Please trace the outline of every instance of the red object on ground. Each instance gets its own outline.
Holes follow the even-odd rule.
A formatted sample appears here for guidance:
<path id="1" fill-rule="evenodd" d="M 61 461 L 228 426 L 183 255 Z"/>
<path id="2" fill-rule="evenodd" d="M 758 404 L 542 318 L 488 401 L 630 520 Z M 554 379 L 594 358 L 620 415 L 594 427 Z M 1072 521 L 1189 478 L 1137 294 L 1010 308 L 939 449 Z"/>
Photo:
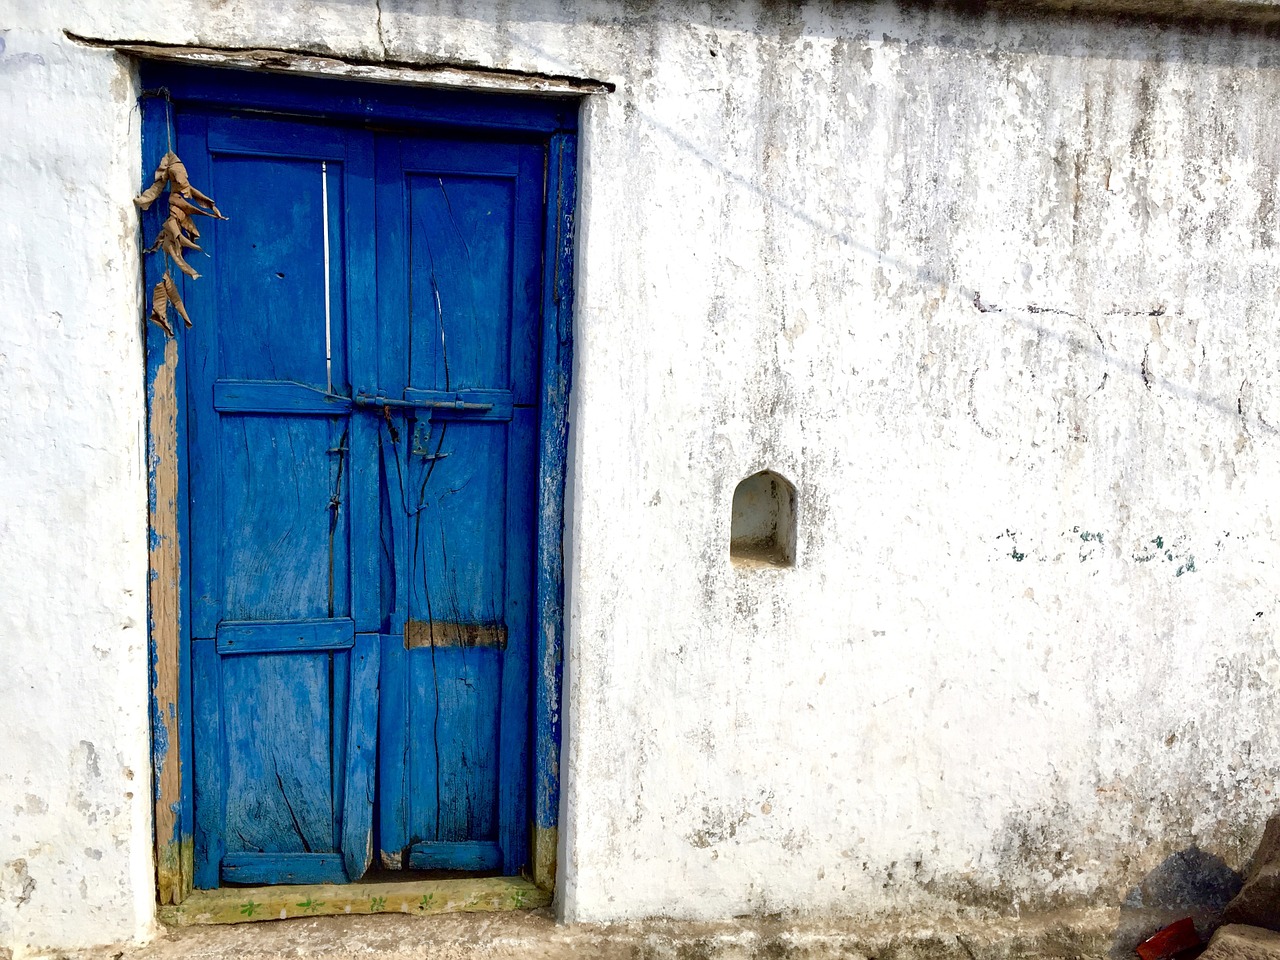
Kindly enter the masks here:
<path id="1" fill-rule="evenodd" d="M 1165 927 L 1137 946 L 1136 951 L 1141 960 L 1168 960 L 1177 954 L 1201 945 L 1201 940 L 1197 934 L 1191 917 L 1186 917 Z"/>

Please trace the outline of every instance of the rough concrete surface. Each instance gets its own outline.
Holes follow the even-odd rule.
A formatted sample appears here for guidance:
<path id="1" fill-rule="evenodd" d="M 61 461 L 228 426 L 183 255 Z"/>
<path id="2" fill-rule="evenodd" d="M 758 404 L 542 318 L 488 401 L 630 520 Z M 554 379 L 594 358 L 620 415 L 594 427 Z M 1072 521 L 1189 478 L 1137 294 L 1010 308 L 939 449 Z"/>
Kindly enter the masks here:
<path id="1" fill-rule="evenodd" d="M 1108 949 L 1105 932 L 1114 921 L 1113 911 L 1064 911 L 1014 920 L 951 920 L 935 924 L 822 922 L 775 918 L 745 918 L 717 923 L 650 920 L 611 925 L 556 925 L 547 911 L 500 914 L 457 914 L 426 918 L 392 916 L 327 918 L 177 930 L 142 948 L 115 948 L 39 956 L 86 960 L 122 956 L 124 960 L 221 960 L 273 960 L 288 957 L 304 960 L 345 960 L 369 956 L 399 960 L 470 958 L 477 960 L 797 960 L 1015 960 L 1019 958 L 1102 958 Z"/>
<path id="2" fill-rule="evenodd" d="M 0 947 L 87 945 L 150 936 L 153 926 L 145 629 L 147 570 L 138 240 L 130 197 L 141 184 L 136 73 L 129 58 L 69 39 L 301 50 L 366 62 L 436 63 L 599 79 L 615 86 L 583 103 L 568 523 L 567 674 L 558 908 L 569 920 L 709 919 L 797 910 L 821 917 L 912 915 L 928 926 L 980 909 L 995 917 L 1092 904 L 1115 908 L 1160 870 L 1180 871 L 1176 890 L 1217 892 L 1253 849 L 1280 782 L 1280 555 L 1275 508 L 1280 470 L 1280 52 L 1268 31 L 1245 26 L 1096 19 L 947 4 L 497 0 L 117 0 L 9 5 L 0 55 L 0 304 L 0 636 L 4 640 L 0 788 Z M 742 478 L 767 468 L 797 487 L 795 567 L 742 569 L 728 563 L 732 490 Z"/>
<path id="3" fill-rule="evenodd" d="M 1280 960 L 1280 933 L 1257 927 L 1238 924 L 1230 924 L 1222 927 L 1215 933 L 1207 949 L 1201 956 L 1201 960 Z"/>
<path id="4" fill-rule="evenodd" d="M 1280 817 L 1273 817 L 1267 824 L 1258 848 L 1251 859 L 1242 887 L 1222 912 L 1222 922 L 1229 925 L 1236 924 L 1280 930 Z"/>
<path id="5" fill-rule="evenodd" d="M 1280 928 L 1280 863 L 1270 862 L 1255 871 L 1236 898 L 1228 905 L 1223 918 L 1225 922 L 1232 924 L 1243 924 L 1276 930 Z"/>

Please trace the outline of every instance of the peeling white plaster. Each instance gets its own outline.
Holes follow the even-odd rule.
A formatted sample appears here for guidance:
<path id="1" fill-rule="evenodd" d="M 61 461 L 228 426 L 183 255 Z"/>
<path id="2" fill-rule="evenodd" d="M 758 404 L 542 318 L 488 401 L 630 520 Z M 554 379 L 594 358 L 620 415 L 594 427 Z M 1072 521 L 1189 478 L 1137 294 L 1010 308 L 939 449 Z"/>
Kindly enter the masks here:
<path id="1" fill-rule="evenodd" d="M 59 31 L 138 42 L 293 48 L 339 57 L 433 61 L 602 79 L 618 86 L 584 105 L 570 508 L 569 650 L 560 906 L 570 920 L 805 911 L 859 915 L 985 907 L 1007 912 L 1081 901 L 1112 905 L 1169 855 L 1194 845 L 1238 868 L 1252 850 L 1280 773 L 1275 492 L 1280 486 L 1279 61 L 1269 38 L 1235 31 L 836 4 L 470 2 L 50 2 L 12 15 L 1 58 L 0 231 L 0 532 L 0 631 L 13 668 L 0 674 L 9 721 L 0 734 L 0 945 L 76 945 L 146 935 L 152 912 L 145 740 L 145 494 L 136 241 L 129 199 L 139 180 L 136 90 L 127 61 L 67 41 Z M 788 570 L 732 568 L 727 558 L 731 494 L 739 479 L 774 469 L 798 487 L 798 566 Z"/>

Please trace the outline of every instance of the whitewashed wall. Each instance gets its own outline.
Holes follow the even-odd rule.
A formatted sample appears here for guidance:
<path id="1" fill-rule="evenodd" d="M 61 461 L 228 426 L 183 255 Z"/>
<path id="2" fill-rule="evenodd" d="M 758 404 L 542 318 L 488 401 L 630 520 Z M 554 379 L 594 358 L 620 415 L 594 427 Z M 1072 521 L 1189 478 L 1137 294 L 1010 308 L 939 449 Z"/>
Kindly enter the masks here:
<path id="1" fill-rule="evenodd" d="M 147 525 L 137 239 L 129 195 L 141 177 L 135 87 L 129 63 L 66 44 L 54 28 L 69 6 L 45 23 L 23 23 L 30 15 L 7 9 L 0 25 L 0 364 L 0 695 L 0 956 L 27 943 L 73 945 L 123 939 L 145 931 L 152 915 L 147 696 Z"/>
<path id="2" fill-rule="evenodd" d="M 570 920 L 802 911 L 852 915 L 1114 903 L 1169 855 L 1195 846 L 1239 868 L 1272 810 L 1280 763 L 1279 553 L 1272 514 L 1280 484 L 1280 53 L 1249 30 L 970 14 L 841 2 L 827 5 L 383 0 L 49 3 L 10 13 L 0 60 L 0 304 L 0 632 L 11 667 L 1 673 L 0 946 L 88 944 L 147 935 L 152 917 L 145 717 L 145 485 L 136 237 L 129 197 L 139 182 L 137 92 L 129 62 L 64 36 L 317 51 L 352 58 L 440 61 L 606 79 L 618 88 L 585 104 L 570 522 L 569 650 L 560 904 Z M 799 488 L 798 566 L 788 571 L 733 569 L 727 556 L 731 496 L 737 480 L 769 467 Z"/>

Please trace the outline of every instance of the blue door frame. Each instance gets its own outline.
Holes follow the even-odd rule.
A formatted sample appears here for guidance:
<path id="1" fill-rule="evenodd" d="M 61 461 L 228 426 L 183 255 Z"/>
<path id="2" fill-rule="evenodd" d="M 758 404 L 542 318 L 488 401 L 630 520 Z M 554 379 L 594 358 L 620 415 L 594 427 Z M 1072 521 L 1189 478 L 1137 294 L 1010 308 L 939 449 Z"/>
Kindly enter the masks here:
<path id="1" fill-rule="evenodd" d="M 571 352 L 572 272 L 578 99 L 420 89 L 148 63 L 142 68 L 143 164 L 146 181 L 169 146 L 174 114 L 188 108 L 253 111 L 343 124 L 443 136 L 492 135 L 541 146 L 546 167 L 537 420 L 534 599 L 531 662 L 530 868 L 536 883 L 549 888 L 554 880 L 559 794 L 560 704 L 563 627 L 562 535 Z M 188 442 L 186 332 L 178 325 L 172 337 L 150 322 L 145 326 L 151 569 L 149 588 L 152 734 L 158 896 L 161 903 L 179 903 L 192 889 L 194 872 L 193 731 L 192 691 L 191 596 L 188 556 L 190 486 L 186 448 Z M 144 289 L 150 290 L 162 269 L 157 255 L 144 258 Z M 142 218 L 145 238 L 154 236 L 161 218 L 158 204 Z"/>

